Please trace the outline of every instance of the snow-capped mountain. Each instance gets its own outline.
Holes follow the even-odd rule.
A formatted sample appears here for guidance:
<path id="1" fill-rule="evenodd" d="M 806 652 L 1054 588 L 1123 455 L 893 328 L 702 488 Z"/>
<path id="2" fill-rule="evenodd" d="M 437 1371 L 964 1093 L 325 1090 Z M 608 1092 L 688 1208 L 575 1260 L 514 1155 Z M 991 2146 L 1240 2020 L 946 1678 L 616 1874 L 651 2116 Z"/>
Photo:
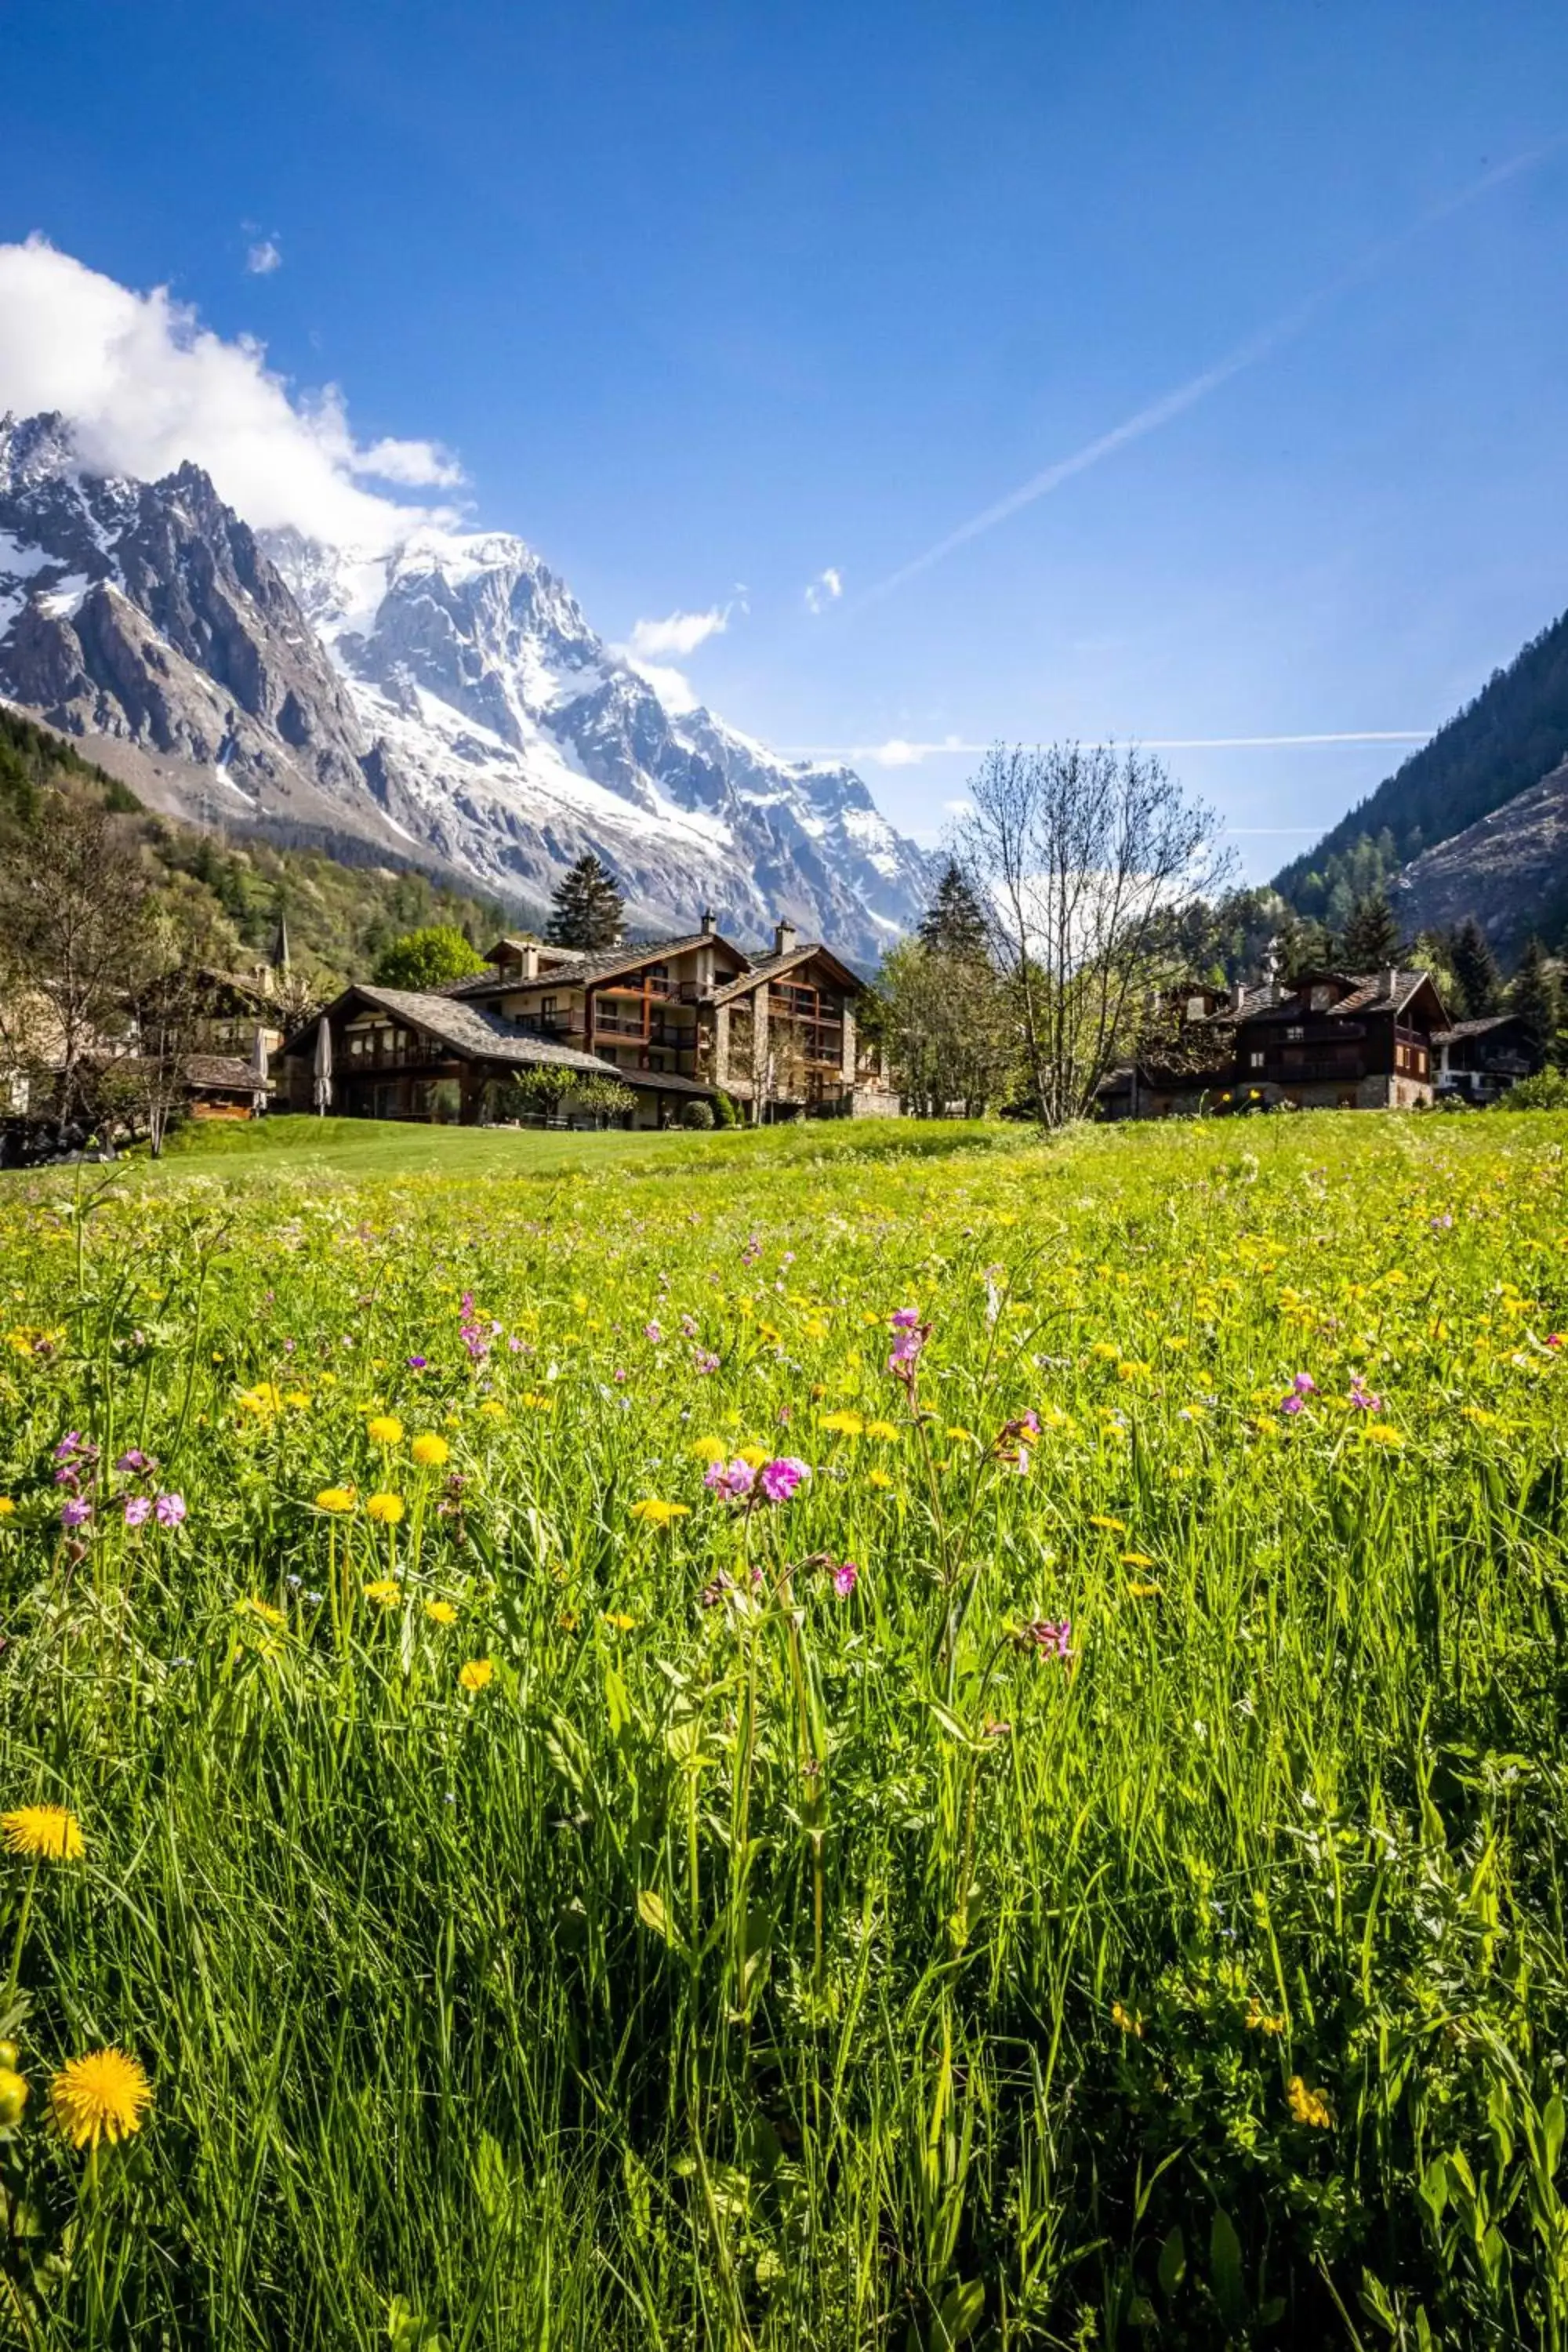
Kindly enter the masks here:
<path id="1" fill-rule="evenodd" d="M 853 770 L 781 761 L 702 709 L 676 711 L 593 631 L 565 585 L 515 536 L 421 531 L 389 553 L 368 556 L 278 532 L 260 539 L 220 502 L 207 476 L 191 465 L 153 485 L 102 477 L 84 470 L 58 416 L 0 420 L 0 693 L 68 731 L 119 739 L 153 757 L 160 798 L 187 813 L 353 834 L 537 905 L 583 848 L 594 847 L 617 875 L 635 926 L 684 929 L 706 905 L 732 934 L 759 939 L 782 914 L 863 963 L 916 920 L 930 885 L 926 859 L 884 820 Z"/>

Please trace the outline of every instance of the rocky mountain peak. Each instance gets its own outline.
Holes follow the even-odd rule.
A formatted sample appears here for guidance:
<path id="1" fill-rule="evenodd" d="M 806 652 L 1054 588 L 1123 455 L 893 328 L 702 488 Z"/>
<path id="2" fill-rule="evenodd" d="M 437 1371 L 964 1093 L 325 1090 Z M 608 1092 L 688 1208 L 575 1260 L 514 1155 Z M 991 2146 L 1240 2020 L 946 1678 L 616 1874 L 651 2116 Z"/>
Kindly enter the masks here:
<path id="1" fill-rule="evenodd" d="M 620 878 L 633 924 L 648 930 L 689 929 L 705 904 L 742 938 L 764 939 L 780 914 L 865 964 L 919 917 L 929 882 L 925 857 L 885 822 L 854 771 L 782 761 L 703 709 L 671 715 L 650 685 L 595 634 L 564 582 L 519 537 L 418 530 L 390 551 L 330 548 L 291 530 L 256 535 L 193 463 L 153 484 L 119 480 L 83 468 L 61 419 L 46 416 L 0 423 L 0 692 L 70 731 L 112 736 L 174 756 L 190 772 L 172 789 L 182 807 L 219 805 L 260 824 L 306 823 L 423 856 L 519 903 L 538 905 L 582 849 L 594 847 Z"/>

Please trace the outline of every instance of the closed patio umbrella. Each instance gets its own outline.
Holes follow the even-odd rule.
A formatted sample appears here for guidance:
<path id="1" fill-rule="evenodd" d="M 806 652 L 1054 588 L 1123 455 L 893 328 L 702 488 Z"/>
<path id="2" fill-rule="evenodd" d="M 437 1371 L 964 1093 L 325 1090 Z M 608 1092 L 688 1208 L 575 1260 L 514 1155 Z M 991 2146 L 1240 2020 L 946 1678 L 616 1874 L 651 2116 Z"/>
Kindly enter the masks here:
<path id="1" fill-rule="evenodd" d="M 329 1022 L 323 1013 L 319 1021 L 313 1068 L 315 1106 L 318 1115 L 323 1115 L 331 1104 L 332 1093 L 332 1048 Z"/>
<path id="2" fill-rule="evenodd" d="M 267 1110 L 269 1066 L 265 1033 L 258 1024 L 255 1032 L 251 1062 L 251 1075 L 254 1082 L 253 1101 L 253 1114 L 259 1115 Z"/>

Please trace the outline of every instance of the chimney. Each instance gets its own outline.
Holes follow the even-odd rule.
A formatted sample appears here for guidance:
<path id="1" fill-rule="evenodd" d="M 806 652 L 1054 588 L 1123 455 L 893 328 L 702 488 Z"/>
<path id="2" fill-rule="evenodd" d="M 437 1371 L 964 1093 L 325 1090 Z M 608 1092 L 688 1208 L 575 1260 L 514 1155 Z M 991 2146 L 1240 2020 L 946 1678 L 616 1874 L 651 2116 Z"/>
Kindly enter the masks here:
<path id="1" fill-rule="evenodd" d="M 704 908 L 700 919 L 700 931 L 704 938 L 711 937 L 716 932 L 716 917 L 711 908 Z"/>
<path id="2" fill-rule="evenodd" d="M 521 951 L 521 978 L 531 981 L 536 978 L 539 972 L 539 950 L 536 942 L 522 943 Z"/>
<path id="3" fill-rule="evenodd" d="M 795 944 L 796 935 L 795 927 L 787 920 L 782 919 L 775 924 L 773 953 L 777 956 L 783 956 L 792 951 Z"/>
<path id="4" fill-rule="evenodd" d="M 1397 1003 L 1399 976 L 1398 968 L 1391 966 L 1387 970 L 1385 975 L 1385 983 L 1386 992 L 1392 1003 Z"/>

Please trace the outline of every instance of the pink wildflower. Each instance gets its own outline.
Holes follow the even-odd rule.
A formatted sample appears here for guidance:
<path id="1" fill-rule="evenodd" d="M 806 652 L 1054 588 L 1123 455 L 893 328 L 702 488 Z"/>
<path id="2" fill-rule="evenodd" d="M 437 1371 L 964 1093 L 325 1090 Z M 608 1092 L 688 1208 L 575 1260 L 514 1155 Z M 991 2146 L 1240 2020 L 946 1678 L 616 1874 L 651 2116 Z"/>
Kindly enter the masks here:
<path id="1" fill-rule="evenodd" d="M 143 1525 L 152 1515 L 153 1507 L 152 1499 L 144 1496 L 133 1496 L 126 1499 L 124 1506 L 124 1524 L 129 1528 L 138 1528 Z"/>
<path id="2" fill-rule="evenodd" d="M 738 1458 L 726 1465 L 719 1461 L 711 1464 L 704 1475 L 704 1486 L 728 1501 L 744 1500 L 751 1493 L 755 1475 L 749 1464 Z"/>
<path id="3" fill-rule="evenodd" d="M 846 1560 L 836 1567 L 832 1576 L 833 1589 L 839 1599 L 847 1599 L 854 1591 L 858 1580 L 858 1571 L 855 1562 Z"/>
<path id="4" fill-rule="evenodd" d="M 155 1499 L 154 1511 L 159 1524 L 166 1528 L 174 1528 L 182 1524 L 186 1517 L 186 1507 L 183 1495 L 177 1492 L 161 1493 Z"/>
<path id="5" fill-rule="evenodd" d="M 763 1465 L 759 1475 L 759 1483 L 763 1495 L 770 1503 L 781 1503 L 789 1500 L 800 1484 L 810 1476 L 809 1467 L 796 1457 L 779 1457 Z"/>

